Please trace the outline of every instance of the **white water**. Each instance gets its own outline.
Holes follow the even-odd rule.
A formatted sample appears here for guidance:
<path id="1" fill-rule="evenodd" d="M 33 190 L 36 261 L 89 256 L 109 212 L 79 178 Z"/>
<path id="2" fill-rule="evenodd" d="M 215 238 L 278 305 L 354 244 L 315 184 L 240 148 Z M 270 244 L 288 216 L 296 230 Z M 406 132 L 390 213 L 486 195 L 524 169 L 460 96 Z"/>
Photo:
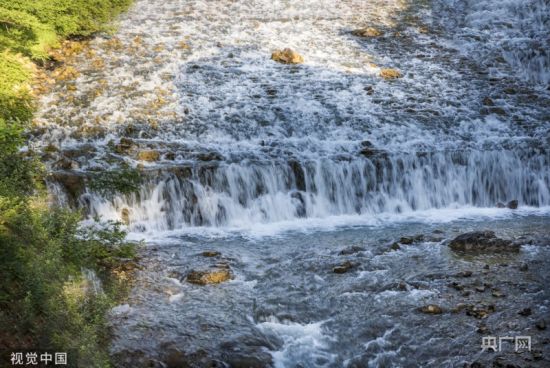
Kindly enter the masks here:
<path id="1" fill-rule="evenodd" d="M 548 4 L 543 1 L 435 1 L 430 4 L 412 1 L 217 1 L 140 1 L 123 17 L 114 40 L 98 39 L 92 43 L 93 57 L 79 60 L 80 76 L 73 83 L 77 92 L 68 91 L 64 85 L 44 99 L 38 124 L 45 128 L 40 137 L 42 144 L 52 143 L 72 149 L 91 142 L 97 150 L 77 159 L 81 170 L 115 168 L 122 160 L 137 167 L 136 153 L 114 153 L 110 145 L 130 135 L 139 149 L 154 148 L 162 154 L 159 162 L 143 163 L 145 182 L 137 194 L 106 199 L 86 189 L 78 200 L 91 216 L 121 221 L 123 210 L 129 212 L 130 230 L 149 234 L 173 231 L 219 230 L 300 228 L 320 224 L 324 226 L 426 218 L 426 214 L 452 213 L 451 217 L 469 216 L 476 208 L 480 216 L 508 214 L 509 210 L 491 210 L 497 203 L 517 199 L 522 207 L 550 207 L 550 156 L 544 147 L 550 143 L 548 76 Z M 275 48 L 292 47 L 304 56 L 304 66 L 279 65 L 268 58 Z M 386 33 L 378 39 L 360 39 L 349 34 L 350 29 L 373 25 Z M 388 82 L 378 76 L 381 67 L 395 67 L 404 74 L 400 80 Z M 53 184 L 59 198 L 65 197 L 61 186 Z M 359 153 L 366 147 L 372 151 L 366 158 Z M 102 68 L 93 67 L 98 58 L 106 65 Z M 483 98 L 490 97 L 492 105 L 484 106 Z"/>
<path id="2" fill-rule="evenodd" d="M 499 152 L 436 154 L 425 157 L 412 157 L 405 155 L 392 155 L 391 159 L 354 159 L 350 161 L 316 160 L 290 166 L 283 162 L 272 162 L 241 164 L 227 164 L 203 170 L 196 168 L 187 179 L 168 173 L 158 178 L 151 178 L 137 195 L 118 196 L 111 200 L 105 200 L 92 193 L 82 198 L 90 204 L 91 215 L 118 221 L 123 210 L 128 210 L 131 228 L 137 231 L 164 231 L 199 226 L 245 228 L 306 218 L 322 219 L 340 215 L 358 215 L 370 218 L 382 214 L 413 214 L 417 211 L 452 208 L 457 209 L 473 206 L 494 207 L 497 202 L 518 199 L 522 205 L 539 206 L 550 206 L 550 193 L 547 186 L 550 181 L 550 164 L 541 156 L 522 160 L 514 154 Z"/>

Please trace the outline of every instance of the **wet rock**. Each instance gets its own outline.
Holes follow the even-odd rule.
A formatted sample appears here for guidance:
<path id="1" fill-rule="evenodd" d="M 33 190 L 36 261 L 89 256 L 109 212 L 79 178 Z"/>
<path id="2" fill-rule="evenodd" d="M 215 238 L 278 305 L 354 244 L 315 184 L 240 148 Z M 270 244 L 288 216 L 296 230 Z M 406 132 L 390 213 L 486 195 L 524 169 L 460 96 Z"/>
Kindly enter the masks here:
<path id="1" fill-rule="evenodd" d="M 367 27 L 359 29 L 350 32 L 355 36 L 369 38 L 382 36 L 383 32 L 373 27 Z"/>
<path id="2" fill-rule="evenodd" d="M 375 148 L 374 145 L 369 141 L 364 141 L 362 142 L 361 143 L 361 147 L 359 153 L 364 156 L 366 157 L 370 157 L 378 155 L 384 152 L 385 151 Z"/>
<path id="3" fill-rule="evenodd" d="M 51 175 L 54 180 L 62 185 L 65 191 L 68 196 L 72 201 L 76 201 L 76 200 L 84 190 L 85 186 L 85 175 L 73 172 L 61 171 L 52 173 Z"/>
<path id="4" fill-rule="evenodd" d="M 529 268 L 527 263 L 523 263 L 519 266 L 519 270 L 525 272 L 526 270 L 527 272 Z"/>
<path id="5" fill-rule="evenodd" d="M 63 157 L 56 162 L 55 161 L 54 167 L 58 169 L 65 170 L 77 170 L 79 167 L 79 163 L 66 157 Z"/>
<path id="6" fill-rule="evenodd" d="M 454 289 L 460 291 L 464 290 L 464 286 L 459 283 L 455 281 L 453 282 L 449 285 L 449 286 Z"/>
<path id="7" fill-rule="evenodd" d="M 399 243 L 407 245 L 413 244 L 414 240 L 412 237 L 401 237 L 399 241 Z"/>
<path id="8" fill-rule="evenodd" d="M 396 79 L 401 77 L 402 76 L 400 72 L 398 70 L 389 68 L 386 68 L 381 70 L 379 75 L 383 78 L 387 80 Z"/>
<path id="9" fill-rule="evenodd" d="M 450 311 L 453 313 L 459 313 L 463 310 L 469 307 L 469 304 L 459 303 Z"/>
<path id="10" fill-rule="evenodd" d="M 473 231 L 475 232 L 466 233 L 458 236 L 449 243 L 449 247 L 454 251 L 459 252 L 466 252 L 470 253 L 481 252 L 517 252 L 520 250 L 520 246 L 512 243 L 510 240 L 501 239 L 496 237 L 493 231 Z"/>
<path id="11" fill-rule="evenodd" d="M 506 111 L 502 108 L 498 107 L 492 107 L 488 109 L 488 112 L 492 114 L 501 115 L 501 116 L 506 115 Z"/>
<path id="12" fill-rule="evenodd" d="M 205 251 L 200 254 L 205 257 L 217 257 L 221 255 L 221 253 L 217 251 Z"/>
<path id="13" fill-rule="evenodd" d="M 523 316 L 527 317 L 525 316 L 529 316 L 533 313 L 532 312 L 531 308 L 525 308 L 521 310 L 517 313 L 520 315 Z"/>
<path id="14" fill-rule="evenodd" d="M 489 333 L 489 328 L 484 324 L 480 324 L 477 329 L 476 332 L 481 334 L 486 335 Z"/>
<path id="15" fill-rule="evenodd" d="M 223 156 L 220 154 L 216 152 L 207 152 L 203 153 L 200 153 L 196 155 L 196 159 L 202 161 L 208 162 L 213 161 L 219 161 L 223 160 Z"/>
<path id="16" fill-rule="evenodd" d="M 171 161 L 174 161 L 176 158 L 176 154 L 173 152 L 168 152 L 164 155 L 164 159 Z"/>
<path id="17" fill-rule="evenodd" d="M 165 351 L 164 356 L 163 362 L 165 363 L 168 368 L 173 368 L 188 367 L 188 360 L 185 353 L 175 348 L 170 348 Z"/>
<path id="18" fill-rule="evenodd" d="M 437 314 L 441 314 L 443 313 L 443 309 L 439 306 L 434 304 L 428 304 L 430 305 L 422 306 L 419 310 L 419 311 L 426 314 L 430 314 L 434 315 Z"/>
<path id="19" fill-rule="evenodd" d="M 365 250 L 365 248 L 358 246 L 353 245 L 355 246 L 350 246 L 341 250 L 338 254 L 341 255 L 349 255 L 357 253 Z"/>
<path id="20" fill-rule="evenodd" d="M 166 366 L 155 360 L 147 356 L 147 354 L 143 351 L 138 349 L 136 350 L 128 350 L 126 349 L 113 354 L 112 358 L 116 366 L 126 367 L 143 368 L 157 368 L 166 367 Z"/>
<path id="21" fill-rule="evenodd" d="M 482 102 L 483 102 L 483 105 L 488 106 L 494 106 L 494 104 L 493 100 L 489 97 L 485 97 Z"/>
<path id="22" fill-rule="evenodd" d="M 272 365 L 272 359 L 270 354 L 263 352 L 259 352 L 256 356 L 234 353 L 230 354 L 224 354 L 223 358 L 225 363 L 229 364 L 230 367 L 262 368 L 271 367 Z"/>
<path id="23" fill-rule="evenodd" d="M 48 153 L 50 154 L 59 152 L 59 148 L 55 145 L 50 143 L 42 150 L 46 153 Z"/>
<path id="24" fill-rule="evenodd" d="M 481 306 L 473 306 L 469 305 L 466 309 L 466 315 L 474 317 L 477 319 L 483 319 L 488 317 L 491 311 L 490 312 L 489 308 L 485 308 Z"/>
<path id="25" fill-rule="evenodd" d="M 128 226 L 130 223 L 130 210 L 127 208 L 123 208 L 121 212 L 121 219 L 124 224 Z"/>
<path id="26" fill-rule="evenodd" d="M 119 154 L 129 154 L 129 153 L 137 148 L 137 146 L 132 139 L 124 137 L 120 139 L 119 143 L 115 145 L 115 152 Z"/>
<path id="27" fill-rule="evenodd" d="M 505 297 L 505 294 L 500 291 L 501 290 L 493 290 L 492 292 L 492 296 L 497 298 L 501 298 Z"/>
<path id="28" fill-rule="evenodd" d="M 547 327 L 546 322 L 545 320 L 541 320 L 536 323 L 536 328 L 539 330 L 546 330 Z"/>
<path id="29" fill-rule="evenodd" d="M 333 268 L 333 272 L 338 274 L 342 274 L 347 272 L 353 268 L 354 266 L 353 262 L 347 261 Z"/>
<path id="30" fill-rule="evenodd" d="M 506 207 L 510 209 L 517 209 L 518 207 L 518 200 L 512 200 L 507 203 Z"/>
<path id="31" fill-rule="evenodd" d="M 289 48 L 286 48 L 282 50 L 277 50 L 272 53 L 271 58 L 273 60 L 280 63 L 287 64 L 300 64 L 304 62 L 304 60 L 302 56 L 293 50 Z"/>
<path id="32" fill-rule="evenodd" d="M 231 280 L 233 277 L 229 268 L 221 268 L 217 267 L 209 270 L 200 270 L 198 271 L 194 270 L 189 273 L 186 278 L 188 282 L 199 285 L 216 284 Z"/>
<path id="33" fill-rule="evenodd" d="M 174 270 L 168 272 L 167 277 L 172 278 L 177 280 L 182 281 L 185 277 L 181 272 Z"/>
<path id="34" fill-rule="evenodd" d="M 306 210 L 305 201 L 302 193 L 298 191 L 295 191 L 291 193 L 291 198 L 293 198 L 296 210 L 295 211 L 297 216 L 302 218 L 306 216 L 307 212 Z"/>
<path id="35" fill-rule="evenodd" d="M 396 251 L 401 249 L 401 245 L 400 247 L 399 243 L 395 242 L 391 244 L 390 247 L 391 250 Z"/>
<path id="36" fill-rule="evenodd" d="M 467 368 L 485 368 L 485 365 L 480 362 L 476 362 L 478 361 L 472 363 L 468 365 L 467 364 Z"/>
<path id="37" fill-rule="evenodd" d="M 499 201 L 496 205 L 497 208 L 506 208 L 506 205 L 500 202 Z"/>
<path id="38" fill-rule="evenodd" d="M 137 159 L 141 161 L 145 161 L 150 162 L 158 161 L 160 158 L 160 154 L 158 151 L 154 150 L 146 150 L 138 152 Z"/>
<path id="39" fill-rule="evenodd" d="M 456 274 L 457 277 L 461 277 L 465 278 L 470 277 L 473 275 L 473 272 L 469 270 L 465 270 L 467 271 L 462 271 Z"/>
<path id="40" fill-rule="evenodd" d="M 483 286 L 476 286 L 475 289 L 477 292 L 483 292 L 485 291 L 485 287 Z"/>

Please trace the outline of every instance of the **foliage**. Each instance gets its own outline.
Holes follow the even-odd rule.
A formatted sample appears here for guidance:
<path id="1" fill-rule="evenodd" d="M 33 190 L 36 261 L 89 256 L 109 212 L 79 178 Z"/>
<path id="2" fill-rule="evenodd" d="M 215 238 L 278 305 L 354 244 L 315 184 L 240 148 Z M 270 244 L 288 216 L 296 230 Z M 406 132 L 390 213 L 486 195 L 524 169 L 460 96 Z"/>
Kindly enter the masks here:
<path id="1" fill-rule="evenodd" d="M 105 24 L 128 5 L 129 0 L 0 0 L 0 281 L 0 351 L 34 349 L 75 352 L 80 367 L 109 367 L 107 312 L 121 295 L 120 283 L 116 278 L 116 268 L 135 258 L 135 246 L 124 241 L 125 235 L 119 224 L 108 223 L 92 228 L 79 228 L 80 214 L 63 209 L 52 209 L 45 205 L 44 194 L 39 192 L 41 172 L 33 157 L 21 149 L 25 142 L 23 133 L 33 116 L 33 100 L 30 91 L 30 82 L 37 67 L 33 62 L 47 60 L 50 49 L 56 47 L 64 37 L 87 37 L 97 32 L 106 30 Z M 103 286 L 100 290 L 96 290 L 94 275 L 98 276 Z"/>
<path id="2" fill-rule="evenodd" d="M 117 170 L 104 171 L 96 174 L 90 179 L 89 188 L 107 198 L 112 196 L 117 193 L 128 194 L 136 192 L 139 188 L 142 181 L 142 177 L 137 169 L 132 168 L 124 164 Z"/>

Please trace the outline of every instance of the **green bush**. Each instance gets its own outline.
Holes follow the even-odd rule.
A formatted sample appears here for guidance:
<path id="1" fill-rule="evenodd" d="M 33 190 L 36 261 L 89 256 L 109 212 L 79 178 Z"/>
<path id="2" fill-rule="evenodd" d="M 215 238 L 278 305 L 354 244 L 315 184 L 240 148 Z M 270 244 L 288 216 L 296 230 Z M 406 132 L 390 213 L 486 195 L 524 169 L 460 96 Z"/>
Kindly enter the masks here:
<path id="1" fill-rule="evenodd" d="M 41 61 L 48 58 L 48 51 L 66 37 L 85 37 L 106 29 L 106 23 L 127 6 L 131 0 L 0 0 L 0 327 L 0 351 L 35 349 L 75 352 L 80 367 L 110 367 L 108 350 L 109 332 L 106 313 L 124 294 L 125 287 L 115 276 L 116 268 L 135 258 L 135 245 L 124 242 L 125 234 L 117 223 L 108 223 L 92 228 L 79 228 L 80 214 L 46 205 L 45 194 L 38 189 L 43 181 L 43 173 L 35 158 L 19 149 L 25 144 L 23 133 L 32 118 L 34 108 L 29 86 L 35 68 L 30 61 Z M 103 284 L 102 290 L 96 290 L 89 275 L 97 275 Z"/>

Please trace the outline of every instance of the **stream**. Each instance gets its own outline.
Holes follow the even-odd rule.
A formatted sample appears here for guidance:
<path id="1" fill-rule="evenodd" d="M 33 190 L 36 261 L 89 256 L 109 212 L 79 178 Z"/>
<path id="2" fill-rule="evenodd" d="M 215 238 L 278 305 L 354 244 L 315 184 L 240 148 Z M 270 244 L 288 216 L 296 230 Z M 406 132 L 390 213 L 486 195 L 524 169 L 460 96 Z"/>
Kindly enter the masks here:
<path id="1" fill-rule="evenodd" d="M 546 367 L 550 365 L 550 337 L 546 325 L 550 313 L 550 6 L 546 0 L 384 0 L 274 0 L 138 0 L 119 20 L 115 34 L 100 34 L 74 62 L 75 73 L 42 97 L 29 144 L 41 152 L 50 172 L 48 187 L 57 204 L 82 209 L 87 217 L 123 222 L 131 240 L 144 241 L 143 260 L 127 302 L 112 309 L 113 342 L 110 350 L 119 367 Z M 450 239 L 473 230 L 490 230 L 522 247 L 518 253 L 458 254 L 447 247 Z M 119 169 L 125 165 L 139 170 L 144 180 L 136 193 L 107 196 L 88 185 L 91 174 Z M 498 352 L 481 350 L 482 336 L 531 336 L 532 350 L 516 353 L 511 343 Z M 215 267 L 230 270 L 232 279 L 216 285 L 198 285 L 187 282 L 190 271 Z M 273 50 L 290 48 L 303 56 L 303 64 L 287 65 L 270 60 Z M 370 26 L 379 33 L 372 37 L 357 36 L 351 31 Z M 379 74 L 388 67 L 400 71 L 400 79 L 385 79 Z M 430 304 L 442 307 L 442 314 L 421 313 L 418 308 Z M 484 317 L 471 312 L 471 305 L 489 312 Z M 334 270 L 347 262 L 351 266 L 341 274 Z"/>

